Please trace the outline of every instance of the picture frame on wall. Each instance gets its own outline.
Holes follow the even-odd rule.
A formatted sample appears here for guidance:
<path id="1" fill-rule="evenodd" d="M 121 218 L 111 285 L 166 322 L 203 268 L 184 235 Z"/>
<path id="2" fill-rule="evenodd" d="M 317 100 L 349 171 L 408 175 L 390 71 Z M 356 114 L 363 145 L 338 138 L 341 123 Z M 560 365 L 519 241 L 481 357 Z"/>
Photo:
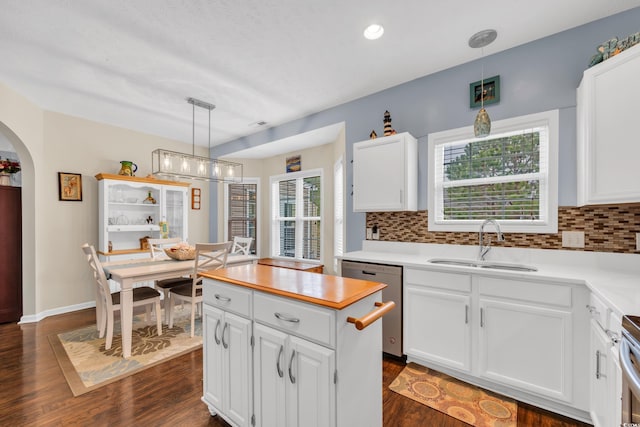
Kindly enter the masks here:
<path id="1" fill-rule="evenodd" d="M 58 172 L 59 201 L 82 201 L 82 175 L 80 174 L 63 172 Z"/>
<path id="2" fill-rule="evenodd" d="M 497 75 L 492 77 L 470 83 L 470 108 L 480 108 L 482 104 L 482 92 L 484 88 L 484 105 L 494 104 L 500 102 L 500 76 Z"/>
<path id="3" fill-rule="evenodd" d="M 191 206 L 192 210 L 200 210 L 201 206 L 201 189 L 199 188 L 192 188 L 191 191 L 191 198 L 192 198 L 191 202 Z"/>
<path id="4" fill-rule="evenodd" d="M 298 156 L 294 156 L 286 158 L 286 173 L 294 172 L 298 172 L 301 171 L 301 155 L 296 155 Z"/>

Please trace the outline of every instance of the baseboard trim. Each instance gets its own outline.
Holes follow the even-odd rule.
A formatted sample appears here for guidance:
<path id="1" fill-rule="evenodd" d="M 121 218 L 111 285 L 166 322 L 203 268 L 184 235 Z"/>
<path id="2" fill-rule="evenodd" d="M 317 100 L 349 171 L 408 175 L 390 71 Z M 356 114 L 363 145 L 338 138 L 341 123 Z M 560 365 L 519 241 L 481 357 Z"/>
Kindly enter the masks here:
<path id="1" fill-rule="evenodd" d="M 19 324 L 31 323 L 35 323 L 40 321 L 47 317 L 55 315 L 63 314 L 71 312 L 95 307 L 95 301 L 88 302 L 47 310 L 33 315 L 26 315 L 21 317 Z"/>

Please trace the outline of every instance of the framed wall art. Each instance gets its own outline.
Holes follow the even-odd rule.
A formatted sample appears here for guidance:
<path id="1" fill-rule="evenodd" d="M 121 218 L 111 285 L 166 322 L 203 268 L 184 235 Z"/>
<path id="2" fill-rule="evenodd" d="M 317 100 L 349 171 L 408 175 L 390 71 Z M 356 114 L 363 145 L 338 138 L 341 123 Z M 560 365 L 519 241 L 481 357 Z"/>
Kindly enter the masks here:
<path id="1" fill-rule="evenodd" d="M 480 108 L 482 103 L 483 90 L 484 88 L 484 105 L 488 105 L 500 102 L 500 76 L 498 75 L 486 79 L 477 81 L 470 84 L 470 108 Z"/>
<path id="2" fill-rule="evenodd" d="M 286 158 L 286 173 L 295 172 L 299 172 L 301 169 L 301 157 L 302 156 L 299 155 L 295 156 Z"/>
<path id="3" fill-rule="evenodd" d="M 192 210 L 200 210 L 201 206 L 201 189 L 199 188 L 192 188 L 191 191 L 191 206 Z"/>
<path id="4" fill-rule="evenodd" d="M 81 174 L 61 172 L 58 173 L 59 201 L 82 201 L 82 178 Z"/>

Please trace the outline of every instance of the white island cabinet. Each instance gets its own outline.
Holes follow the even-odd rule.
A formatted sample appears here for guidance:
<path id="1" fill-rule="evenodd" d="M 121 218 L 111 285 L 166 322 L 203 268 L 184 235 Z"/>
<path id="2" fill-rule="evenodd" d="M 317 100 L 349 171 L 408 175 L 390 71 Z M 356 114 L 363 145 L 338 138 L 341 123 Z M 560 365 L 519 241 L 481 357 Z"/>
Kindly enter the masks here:
<path id="1" fill-rule="evenodd" d="M 357 330 L 353 322 L 368 315 L 378 318 L 388 306 L 379 307 L 383 284 L 261 265 L 244 265 L 204 273 L 204 400 L 212 414 L 218 414 L 233 426 L 342 427 L 363 425 L 382 426 L 382 322 L 377 319 L 361 330 Z"/>
<path id="2" fill-rule="evenodd" d="M 640 154 L 640 147 L 637 134 L 637 105 L 640 94 L 640 44 L 584 71 L 583 78 L 577 92 L 577 181 L 578 185 L 577 200 L 579 206 L 585 205 L 640 202 L 640 169 L 637 165 Z"/>
<path id="3" fill-rule="evenodd" d="M 585 306 L 588 302 L 588 291 L 583 287 L 530 278 L 508 278 L 470 270 L 465 274 L 445 269 L 405 267 L 404 314 L 405 335 L 404 348 L 409 360 L 449 374 L 461 379 L 546 409 L 581 419 L 587 419 L 588 401 L 587 357 L 589 341 Z"/>
<path id="4" fill-rule="evenodd" d="M 354 212 L 405 211 L 417 211 L 417 191 L 418 171 L 417 140 L 407 132 L 355 143 L 353 147 L 353 200 Z"/>

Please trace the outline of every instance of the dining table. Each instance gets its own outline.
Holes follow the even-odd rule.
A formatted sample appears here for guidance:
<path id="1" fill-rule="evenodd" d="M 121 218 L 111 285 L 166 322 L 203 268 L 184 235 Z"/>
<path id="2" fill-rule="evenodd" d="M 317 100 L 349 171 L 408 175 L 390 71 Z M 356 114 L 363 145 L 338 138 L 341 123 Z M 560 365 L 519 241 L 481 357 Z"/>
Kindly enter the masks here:
<path id="1" fill-rule="evenodd" d="M 189 275 L 194 272 L 195 260 L 176 260 L 168 257 L 121 260 L 101 263 L 108 278 L 119 284 L 121 296 L 121 332 L 123 357 L 128 359 L 131 355 L 133 307 L 133 287 L 134 283 L 153 281 Z M 259 257 L 253 255 L 228 254 L 227 266 L 251 263 L 255 263 Z M 97 313 L 101 312 L 99 307 Z"/>

